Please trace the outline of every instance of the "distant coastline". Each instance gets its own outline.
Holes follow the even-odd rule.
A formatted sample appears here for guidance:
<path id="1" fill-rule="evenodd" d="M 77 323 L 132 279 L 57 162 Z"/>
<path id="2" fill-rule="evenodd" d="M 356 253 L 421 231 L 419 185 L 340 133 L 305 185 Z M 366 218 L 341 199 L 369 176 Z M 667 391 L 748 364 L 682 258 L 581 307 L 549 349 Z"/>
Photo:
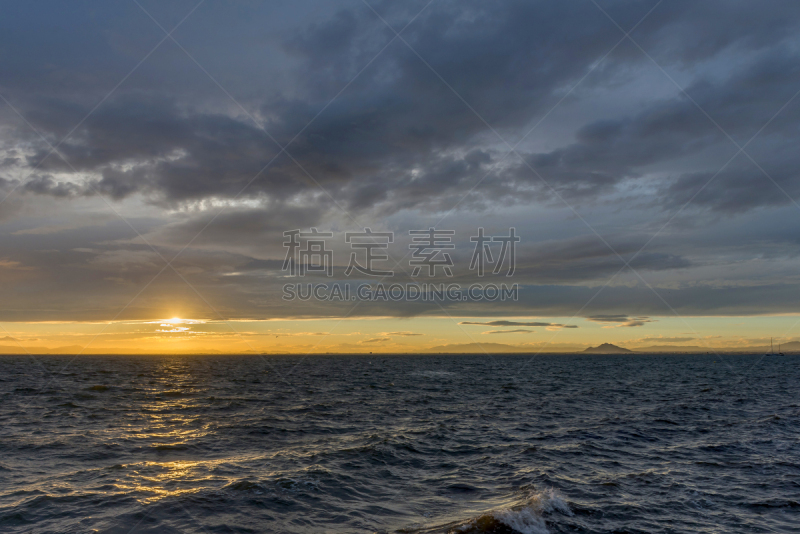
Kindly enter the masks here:
<path id="1" fill-rule="evenodd" d="M 546 354 L 581 355 L 623 355 L 712 354 L 769 354 L 769 347 L 733 348 L 729 347 L 717 348 L 707 348 L 695 346 L 683 347 L 674 347 L 656 346 L 632 349 L 615 346 L 605 349 L 598 347 L 568 349 L 554 348 L 519 347 L 494 343 L 481 344 L 472 343 L 466 344 L 443 345 L 415 351 L 359 352 L 337 352 L 323 351 L 307 353 L 267 352 L 250 351 L 230 352 L 210 351 L 176 352 L 139 352 L 98 348 L 84 351 L 40 348 L 28 349 L 28 352 L 21 351 L 19 347 L 0 347 L 0 357 L 7 356 L 161 356 L 292 356 L 300 357 L 350 355 L 370 356 L 374 357 L 406 355 L 431 355 L 494 354 L 498 355 L 509 354 L 525 355 Z M 785 356 L 792 356 L 800 354 L 800 349 L 781 349 Z"/>

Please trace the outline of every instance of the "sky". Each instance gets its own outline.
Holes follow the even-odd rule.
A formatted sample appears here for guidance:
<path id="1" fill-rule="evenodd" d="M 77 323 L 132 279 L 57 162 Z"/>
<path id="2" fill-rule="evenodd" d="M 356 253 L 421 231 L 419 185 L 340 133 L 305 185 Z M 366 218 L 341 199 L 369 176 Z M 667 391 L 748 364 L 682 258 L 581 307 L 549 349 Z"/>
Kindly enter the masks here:
<path id="1" fill-rule="evenodd" d="M 800 170 L 800 4 L 793 2 L 578 0 L 568 2 L 522 1 L 174 1 L 133 0 L 122 2 L 19 2 L 5 5 L 0 27 L 0 353 L 217 353 L 576 351 L 607 342 L 634 349 L 652 346 L 720 350 L 798 341 Z M 286 284 L 348 288 L 378 284 L 516 285 L 515 298 L 383 299 L 287 299 Z M 285 268 L 287 231 L 323 232 L 332 272 L 293 273 Z M 373 276 L 347 267 L 367 264 L 351 233 L 367 230 L 391 235 L 374 266 L 392 276 Z M 495 239 L 517 233 L 513 256 L 501 256 L 502 240 L 488 241 L 493 257 L 483 277 L 471 266 L 480 228 Z M 447 250 L 414 249 L 414 231 L 446 231 Z M 450 263 L 425 270 L 431 257 Z M 415 276 L 415 259 L 425 266 Z"/>

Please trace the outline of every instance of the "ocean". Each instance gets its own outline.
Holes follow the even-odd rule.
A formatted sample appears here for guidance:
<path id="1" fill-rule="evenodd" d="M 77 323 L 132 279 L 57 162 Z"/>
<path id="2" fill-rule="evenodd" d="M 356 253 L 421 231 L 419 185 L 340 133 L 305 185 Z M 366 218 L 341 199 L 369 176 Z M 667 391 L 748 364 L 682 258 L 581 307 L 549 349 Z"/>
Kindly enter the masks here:
<path id="1" fill-rule="evenodd" d="M 450 533 L 503 533 L 800 532 L 800 357 L 751 355 L 560 355 L 550 355 L 150 356 L 0 356 L 0 531 L 6 533 Z"/>

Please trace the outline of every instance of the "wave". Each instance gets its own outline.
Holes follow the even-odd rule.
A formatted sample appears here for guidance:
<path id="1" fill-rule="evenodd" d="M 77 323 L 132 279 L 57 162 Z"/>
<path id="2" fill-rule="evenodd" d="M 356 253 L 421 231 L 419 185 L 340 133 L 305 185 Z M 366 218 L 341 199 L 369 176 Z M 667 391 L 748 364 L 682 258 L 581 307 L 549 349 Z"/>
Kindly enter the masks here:
<path id="1" fill-rule="evenodd" d="M 458 522 L 421 531 L 426 534 L 446 533 L 451 534 L 550 534 L 547 525 L 547 520 L 552 514 L 557 512 L 569 516 L 573 515 L 569 506 L 555 490 L 550 489 L 545 491 L 535 493 L 524 502 L 510 507 L 486 512 L 479 516 L 463 522 Z"/>
<path id="2" fill-rule="evenodd" d="M 432 370 L 425 370 L 419 371 L 420 370 L 409 373 L 413 376 L 423 377 L 427 378 L 438 379 L 453 378 L 459 376 L 458 373 L 450 371 Z"/>

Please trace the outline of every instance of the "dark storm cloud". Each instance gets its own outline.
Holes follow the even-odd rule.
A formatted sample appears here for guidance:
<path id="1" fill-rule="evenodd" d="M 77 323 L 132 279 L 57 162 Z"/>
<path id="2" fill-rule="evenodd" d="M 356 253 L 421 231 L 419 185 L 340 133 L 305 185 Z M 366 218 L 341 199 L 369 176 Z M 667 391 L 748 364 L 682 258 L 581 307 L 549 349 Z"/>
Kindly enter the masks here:
<path id="1" fill-rule="evenodd" d="M 706 206 L 717 212 L 730 215 L 747 211 L 759 207 L 790 205 L 800 197 L 800 157 L 794 151 L 794 144 L 786 143 L 774 147 L 775 151 L 765 158 L 762 150 L 752 150 L 756 163 L 752 162 L 742 155 L 737 156 L 732 165 L 719 172 L 695 172 L 682 174 L 664 188 L 663 194 L 668 200 L 668 207 L 678 208 L 690 201 L 696 206 Z"/>
<path id="2" fill-rule="evenodd" d="M 47 222 L 56 205 L 79 212 L 100 193 L 119 204 L 140 202 L 161 215 L 133 223 L 168 259 L 199 234 L 175 264 L 226 317 L 337 316 L 342 309 L 324 304 L 282 304 L 277 281 L 276 236 L 286 229 L 352 223 L 339 207 L 358 217 L 382 220 L 403 210 L 429 216 L 452 209 L 473 224 L 475 211 L 504 213 L 522 205 L 539 219 L 521 219 L 527 233 L 514 278 L 527 287 L 519 303 L 445 304 L 446 309 L 477 317 L 574 315 L 623 264 L 617 253 L 649 277 L 678 313 L 761 313 L 766 309 L 791 311 L 798 294 L 786 263 L 775 267 L 777 275 L 744 275 L 745 281 L 709 278 L 690 288 L 673 280 L 708 267 L 722 252 L 732 264 L 754 256 L 741 248 L 769 241 L 759 259 L 780 262 L 795 254 L 796 233 L 769 220 L 750 221 L 732 237 L 731 220 L 791 202 L 744 154 L 713 176 L 737 150 L 726 133 L 742 146 L 800 89 L 800 3 L 662 2 L 631 36 L 684 87 L 696 106 L 635 46 L 625 41 L 599 65 L 520 148 L 514 156 L 482 119 L 513 145 L 568 92 L 624 35 L 592 2 L 492 2 L 435 0 L 402 34 L 435 72 L 398 38 L 371 63 L 394 34 L 361 2 L 338 10 L 328 4 L 231 7 L 207 2 L 174 35 L 247 110 L 243 111 L 170 40 L 131 71 L 165 36 L 135 5 L 43 4 L 10 6 L 0 25 L 0 91 L 37 131 L 0 102 L 0 193 L 17 192 L 0 206 L 0 220 L 12 222 L 3 236 L 2 298 L 5 317 L 57 318 L 73 305 L 76 317 L 106 319 L 108 309 L 126 302 L 163 267 L 163 261 L 121 222 L 104 228 L 95 223 L 40 234 L 15 234 Z M 746 150 L 790 197 L 800 198 L 799 98 L 775 118 Z M 593 302 L 593 321 L 611 326 L 641 326 L 654 315 L 671 313 L 647 288 L 635 287 L 606 287 Z M 587 218 L 604 240 L 586 230 L 567 232 L 537 213 L 561 202 L 528 166 L 533 167 L 570 204 L 597 210 Z M 143 317 L 193 292 L 168 269 L 129 314 Z M 681 217 L 668 229 L 699 227 L 699 211 L 723 221 L 721 231 L 665 232 L 645 251 L 654 212 L 673 213 L 691 199 L 691 217 Z M 600 3 L 625 31 L 641 20 L 655 2 L 620 0 Z M 396 29 L 402 28 L 426 3 L 375 2 L 374 7 Z M 408 316 L 437 312 L 428 305 L 368 303 L 357 313 Z M 195 4 L 144 4 L 170 30 Z M 574 327 L 549 323 L 489 324 L 484 325 Z M 17 312 L 34 302 L 39 312 Z M 455 273 L 458 281 L 469 281 L 472 274 Z M 80 123 L 54 154 L 50 151 Z M 197 313 L 211 313 L 200 300 Z M 131 72 L 107 100 L 102 99 Z"/>
<path id="3" fill-rule="evenodd" d="M 141 192 L 166 201 L 202 199 L 211 196 L 235 197 L 277 153 L 276 146 L 256 125 L 218 114 L 182 112 L 174 100 L 163 98 L 125 97 L 99 109 L 88 118 L 75 141 L 69 140 L 59 149 L 68 163 L 56 155 L 47 156 L 51 148 L 45 146 L 27 159 L 32 166 L 44 159 L 39 169 L 69 173 L 74 169 L 85 176 L 100 174 L 99 178 L 89 178 L 83 189 L 84 194 L 102 193 L 114 198 L 122 198 L 135 192 Z M 281 192 L 291 179 L 278 171 L 287 162 L 281 161 L 272 172 L 261 179 L 275 182 L 270 187 L 270 192 L 277 197 L 283 196 Z M 37 124 L 46 128 L 55 126 L 48 123 L 52 109 L 42 109 L 34 113 Z"/>
<path id="4" fill-rule="evenodd" d="M 692 268 L 693 262 L 686 256 L 661 251 L 654 248 L 641 251 L 650 236 L 636 234 L 632 235 L 620 234 L 608 235 L 602 240 L 595 235 L 583 235 L 579 237 L 556 240 L 551 240 L 530 244 L 517 254 L 514 280 L 526 284 L 574 283 L 584 281 L 607 280 L 622 270 L 628 272 L 625 261 L 638 273 L 674 271 Z M 471 283 L 475 272 L 466 277 Z M 465 258 L 463 262 L 469 264 L 469 258 Z"/>
<path id="5" fill-rule="evenodd" d="M 23 184 L 24 191 L 40 194 L 47 194 L 56 197 L 66 197 L 73 196 L 79 193 L 80 188 L 74 184 L 69 182 L 59 182 L 49 175 L 39 175 L 33 177 Z"/>
<path id="6" fill-rule="evenodd" d="M 769 122 L 764 137 L 746 150 L 758 156 L 762 166 L 791 193 L 800 193 L 800 182 L 797 178 L 798 158 L 790 148 L 797 143 L 795 126 L 800 115 L 800 105 L 780 110 L 800 89 L 800 56 L 782 47 L 758 54 L 744 69 L 715 79 L 700 78 L 685 89 L 691 100 L 682 96 L 653 104 L 634 117 L 596 121 L 586 125 L 577 131 L 575 143 L 552 152 L 531 157 L 531 164 L 556 183 L 568 196 L 593 195 L 607 191 L 623 179 L 640 177 L 654 166 L 700 153 L 716 145 L 727 147 L 727 155 L 708 162 L 709 171 L 681 174 L 665 184 L 663 191 L 667 206 L 681 205 L 692 197 L 723 165 L 737 150 L 735 142 L 742 146 Z M 724 211 L 737 211 L 761 205 L 788 201 L 777 187 L 762 187 L 770 180 L 755 166 L 742 156 L 724 170 L 712 185 L 695 198 L 696 202 Z"/>
<path id="7" fill-rule="evenodd" d="M 445 210 L 441 201 L 466 190 L 488 174 L 493 174 L 464 205 L 484 207 L 493 202 L 528 202 L 548 197 L 549 190 L 515 157 L 499 161 L 506 149 L 481 120 L 400 40 L 396 40 L 320 116 L 316 115 L 387 43 L 393 34 L 365 6 L 359 5 L 309 25 L 298 18 L 282 40 L 295 76 L 294 91 L 278 95 L 267 91 L 256 109 L 266 130 L 284 146 L 313 119 L 313 123 L 288 148 L 293 159 L 280 155 L 245 192 L 246 196 L 282 199 L 315 186 L 308 173 L 352 212 L 382 205 L 391 210 L 424 206 Z M 43 175 L 34 177 L 25 191 L 60 196 L 101 193 L 118 199 L 140 192 L 154 202 L 177 202 L 237 195 L 281 149 L 240 109 L 233 115 L 208 110 L 209 96 L 172 83 L 143 86 L 140 80 L 99 107 L 59 149 L 76 170 L 79 187 Z M 519 137 L 525 124 L 541 115 L 622 36 L 595 6 L 569 2 L 440 3 L 424 11 L 403 37 L 488 122 L 511 141 Z M 791 2 L 765 10 L 753 5 L 674 3 L 658 7 L 633 36 L 666 65 L 687 69 L 704 66 L 715 75 L 699 76 L 686 91 L 741 143 L 764 123 L 779 103 L 788 100 L 798 82 L 797 54 L 782 42 L 796 25 L 798 6 Z M 547 153 L 527 155 L 529 162 L 569 199 L 611 193 L 621 180 L 642 177 L 644 167 L 662 164 L 726 141 L 722 133 L 684 97 L 654 101 L 638 114 L 595 121 L 578 130 L 575 143 Z M 77 74 L 91 67 L 69 55 L 63 57 L 73 91 L 60 92 L 40 86 L 34 95 L 14 93 L 33 67 L 13 61 L 5 83 L 21 104 L 26 118 L 50 139 L 59 139 L 91 109 L 75 95 L 80 83 L 96 83 L 99 79 Z M 630 69 L 652 68 L 645 56 L 625 42 L 587 82 L 587 87 L 604 87 Z M 653 6 L 649 2 L 611 2 L 604 6 L 625 29 L 634 25 Z M 423 7 L 378 3 L 375 9 L 399 28 Z M 90 31 L 85 38 L 70 43 L 109 63 L 116 49 L 96 50 L 100 36 Z M 697 180 L 689 175 L 666 187 L 665 201 L 669 205 L 694 187 Z M 153 59 L 162 77 L 173 63 L 185 68 L 188 58 L 174 54 Z M 43 172 L 75 174 L 55 154 L 39 166 Z M 750 58 L 733 65 L 707 63 L 732 50 Z M 28 167 L 40 163 L 50 147 L 43 144 L 26 159 Z M 773 134 L 794 123 L 788 112 L 771 126 Z M 740 205 L 771 201 L 742 193 Z M 214 98 L 230 107 L 218 90 L 214 86 Z M 53 80 L 44 72 L 36 74 L 44 81 Z M 40 46 L 29 54 L 50 52 Z M 213 17 L 213 9 L 196 17 Z"/>
<path id="8" fill-rule="evenodd" d="M 166 226 L 157 232 L 158 241 L 175 246 L 182 246 L 194 239 L 198 244 L 231 245 L 250 245 L 254 251 L 267 249 L 271 244 L 273 248 L 283 242 L 282 232 L 295 228 L 308 228 L 316 226 L 322 221 L 327 209 L 323 202 L 315 206 L 295 207 L 278 202 L 271 202 L 256 208 L 242 208 L 230 210 L 212 210 L 188 214 L 183 219 Z"/>

